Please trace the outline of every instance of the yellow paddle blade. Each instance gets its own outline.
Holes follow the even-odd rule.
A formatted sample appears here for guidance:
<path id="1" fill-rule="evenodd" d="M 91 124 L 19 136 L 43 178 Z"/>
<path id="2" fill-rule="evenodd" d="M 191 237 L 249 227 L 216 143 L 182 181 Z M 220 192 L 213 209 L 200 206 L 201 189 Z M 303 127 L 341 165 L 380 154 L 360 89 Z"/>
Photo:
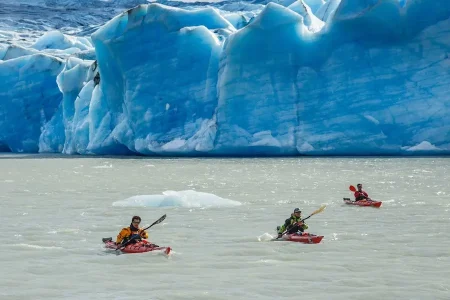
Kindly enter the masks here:
<path id="1" fill-rule="evenodd" d="M 323 211 L 326 207 L 326 205 L 322 205 L 322 206 L 311 214 L 311 216 L 319 213 Z"/>

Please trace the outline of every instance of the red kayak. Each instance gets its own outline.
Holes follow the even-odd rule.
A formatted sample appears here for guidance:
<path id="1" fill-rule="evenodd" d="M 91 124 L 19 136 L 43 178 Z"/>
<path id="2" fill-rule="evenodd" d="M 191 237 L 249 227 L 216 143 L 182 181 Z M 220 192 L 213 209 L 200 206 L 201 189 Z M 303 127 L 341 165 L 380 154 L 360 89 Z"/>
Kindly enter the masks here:
<path id="1" fill-rule="evenodd" d="M 381 201 L 365 200 L 353 201 L 349 199 L 351 198 L 343 198 L 344 202 L 349 205 L 365 206 L 369 206 L 379 208 L 382 204 L 382 202 Z"/>
<path id="2" fill-rule="evenodd" d="M 304 243 L 311 244 L 316 244 L 320 243 L 324 236 L 320 236 L 304 232 L 303 233 L 299 233 L 287 234 L 283 235 L 280 239 L 275 239 L 273 240 L 282 241 L 288 241 Z"/>
<path id="3" fill-rule="evenodd" d="M 142 240 L 137 242 L 133 244 L 129 244 L 122 248 L 118 249 L 124 253 L 142 253 L 155 251 L 164 253 L 165 255 L 169 255 L 171 248 L 169 247 L 160 247 L 154 244 L 152 244 L 145 240 Z M 104 238 L 103 241 L 105 245 L 106 248 L 116 250 L 118 246 L 113 240 L 112 242 L 112 238 Z"/>

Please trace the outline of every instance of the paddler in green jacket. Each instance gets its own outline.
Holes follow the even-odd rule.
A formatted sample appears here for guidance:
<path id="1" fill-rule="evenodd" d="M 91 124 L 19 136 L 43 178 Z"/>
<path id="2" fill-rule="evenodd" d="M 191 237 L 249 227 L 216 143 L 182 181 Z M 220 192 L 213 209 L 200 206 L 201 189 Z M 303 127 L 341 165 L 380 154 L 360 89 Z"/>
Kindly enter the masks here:
<path id="1" fill-rule="evenodd" d="M 308 229 L 308 225 L 301 221 L 301 211 L 299 208 L 295 208 L 293 213 L 292 213 L 290 218 L 286 219 L 284 224 L 280 227 L 278 227 L 278 238 L 281 238 L 285 230 L 287 230 L 286 234 L 290 234 L 295 233 L 299 231 L 302 232 L 306 229 Z"/>

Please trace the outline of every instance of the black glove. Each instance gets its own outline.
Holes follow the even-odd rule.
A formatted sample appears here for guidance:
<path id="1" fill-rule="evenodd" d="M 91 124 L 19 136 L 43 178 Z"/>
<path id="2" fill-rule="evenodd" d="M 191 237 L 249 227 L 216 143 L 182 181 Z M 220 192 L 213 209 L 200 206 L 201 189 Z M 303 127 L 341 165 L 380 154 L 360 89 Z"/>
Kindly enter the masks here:
<path id="1" fill-rule="evenodd" d="M 282 233 L 278 233 L 278 238 L 281 238 L 282 237 Z"/>

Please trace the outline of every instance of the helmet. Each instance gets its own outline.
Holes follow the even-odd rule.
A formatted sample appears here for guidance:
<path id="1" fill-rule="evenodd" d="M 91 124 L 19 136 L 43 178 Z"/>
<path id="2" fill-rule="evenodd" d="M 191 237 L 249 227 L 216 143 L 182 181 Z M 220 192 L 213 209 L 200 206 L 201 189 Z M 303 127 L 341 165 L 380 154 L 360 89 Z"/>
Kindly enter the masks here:
<path id="1" fill-rule="evenodd" d="M 294 213 L 300 212 L 301 214 L 301 210 L 299 208 L 295 208 L 294 211 Z"/>
<path id="2" fill-rule="evenodd" d="M 135 220 L 139 220 L 139 222 L 141 222 L 141 218 L 138 216 L 133 216 L 132 221 Z"/>

